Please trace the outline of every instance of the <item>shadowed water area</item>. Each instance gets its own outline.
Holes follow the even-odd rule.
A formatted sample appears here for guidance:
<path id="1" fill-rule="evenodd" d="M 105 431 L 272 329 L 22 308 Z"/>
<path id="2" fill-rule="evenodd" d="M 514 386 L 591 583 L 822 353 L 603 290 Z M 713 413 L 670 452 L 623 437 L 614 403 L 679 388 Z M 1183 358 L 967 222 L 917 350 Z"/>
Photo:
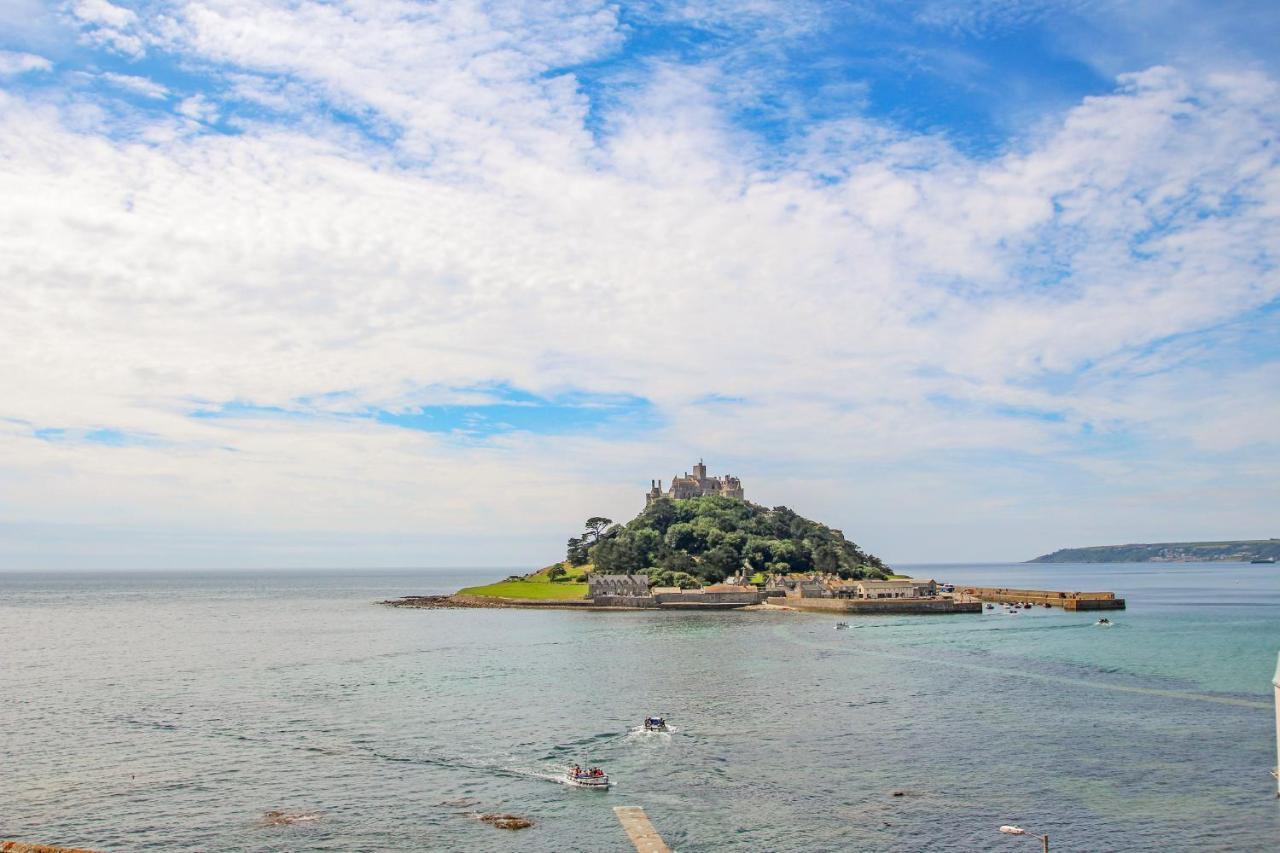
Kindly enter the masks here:
<path id="1" fill-rule="evenodd" d="M 1280 642 L 1278 566 L 1182 565 L 906 567 L 913 574 L 978 584 L 1114 590 L 1130 602 L 1111 628 L 1095 627 L 1096 615 L 1051 610 L 928 617 L 849 617 L 851 629 L 837 632 L 829 615 L 793 613 L 609 613 L 509 610 L 406 610 L 373 606 L 381 598 L 449 591 L 502 572 L 373 572 L 0 574 L 0 836 L 110 850 L 627 850 L 611 806 L 641 805 L 675 850 L 1038 850 L 1031 841 L 997 834 L 998 825 L 1015 822 L 1052 836 L 1054 850 L 1272 850 L 1280 837 L 1270 680 Z M 574 762 L 601 765 L 617 783 L 608 793 L 571 789 L 554 780 Z M 473 819 L 481 811 L 532 817 L 536 828 L 509 833 Z M 646 713 L 665 713 L 677 731 L 648 735 L 633 731 Z M 292 825 L 263 825 L 269 809 L 315 817 Z"/>

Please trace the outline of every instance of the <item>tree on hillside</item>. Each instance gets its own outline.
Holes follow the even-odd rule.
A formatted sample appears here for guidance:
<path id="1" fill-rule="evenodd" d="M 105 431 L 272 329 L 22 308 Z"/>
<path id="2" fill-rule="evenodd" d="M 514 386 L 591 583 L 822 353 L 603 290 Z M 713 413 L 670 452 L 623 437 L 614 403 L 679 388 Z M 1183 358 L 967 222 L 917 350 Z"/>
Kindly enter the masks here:
<path id="1" fill-rule="evenodd" d="M 813 551 L 813 564 L 816 571 L 826 574 L 837 573 L 840 568 L 840 550 L 830 543 L 824 543 Z"/>
<path id="2" fill-rule="evenodd" d="M 547 574 L 550 581 L 554 582 L 567 573 L 563 565 L 557 564 L 548 570 Z"/>
<path id="3" fill-rule="evenodd" d="M 665 534 L 670 526 L 680 520 L 680 514 L 673 501 L 664 497 L 650 503 L 636 520 L 642 521 L 646 527 L 656 530 L 659 534 Z"/>
<path id="4" fill-rule="evenodd" d="M 685 589 L 694 589 L 701 585 L 700 579 L 686 572 L 657 569 L 651 569 L 649 573 L 652 586 L 675 586 Z"/>
<path id="5" fill-rule="evenodd" d="M 567 541 L 566 561 L 573 566 L 578 566 L 583 565 L 588 562 L 588 548 L 582 537 L 572 537 Z"/>
<path id="6" fill-rule="evenodd" d="M 626 574 L 639 571 L 648 565 L 642 556 L 638 553 L 629 539 L 620 536 L 602 540 L 591 548 L 590 559 L 597 572 Z"/>
<path id="7" fill-rule="evenodd" d="M 599 540 L 603 531 L 613 523 L 611 519 L 597 516 L 589 518 L 585 523 L 585 527 L 587 535 L 583 538 L 589 544 L 593 544 Z"/>
<path id="8" fill-rule="evenodd" d="M 712 583 L 721 581 L 733 574 L 741 567 L 741 556 L 730 547 L 723 545 L 719 545 L 706 553 L 698 565 L 697 572 L 699 576 Z"/>
<path id="9" fill-rule="evenodd" d="M 683 522 L 671 525 L 668 529 L 664 538 L 664 542 L 668 548 L 674 551 L 687 551 L 693 553 L 697 553 L 699 541 L 695 529 L 691 524 Z"/>
<path id="10" fill-rule="evenodd" d="M 686 552 L 668 552 L 659 562 L 659 567 L 665 571 L 692 574 L 695 570 L 696 564 L 694 559 Z"/>

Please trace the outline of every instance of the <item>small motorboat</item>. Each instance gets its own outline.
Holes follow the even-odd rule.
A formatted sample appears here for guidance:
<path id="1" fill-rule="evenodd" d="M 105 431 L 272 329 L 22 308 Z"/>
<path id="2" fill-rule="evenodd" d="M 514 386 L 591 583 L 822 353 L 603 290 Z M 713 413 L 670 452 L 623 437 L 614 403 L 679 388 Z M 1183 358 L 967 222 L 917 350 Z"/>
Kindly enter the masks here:
<path id="1" fill-rule="evenodd" d="M 841 629 L 846 629 L 849 627 L 849 623 L 845 622 L 837 622 L 834 627 L 838 630 Z"/>
<path id="2" fill-rule="evenodd" d="M 566 771 L 566 782 L 577 787 L 600 789 L 608 788 L 610 783 L 607 774 L 598 768 L 585 769 L 575 766 Z"/>
<path id="3" fill-rule="evenodd" d="M 649 732 L 664 732 L 669 730 L 664 717 L 646 717 L 643 724 L 644 731 Z"/>
<path id="4" fill-rule="evenodd" d="M 1032 603 L 1024 603 L 1023 606 L 1024 609 L 1030 609 L 1034 606 L 1033 605 Z"/>
<path id="5" fill-rule="evenodd" d="M 1047 609 L 1051 608 L 1053 606 L 1048 602 L 1043 602 L 1042 606 Z"/>
<path id="6" fill-rule="evenodd" d="M 987 603 L 986 605 L 986 609 L 989 610 L 993 610 L 995 606 L 995 605 L 991 603 Z"/>
<path id="7" fill-rule="evenodd" d="M 1108 618 L 1104 617 L 1097 620 L 1096 625 L 1101 626 L 1110 627 L 1113 623 Z"/>

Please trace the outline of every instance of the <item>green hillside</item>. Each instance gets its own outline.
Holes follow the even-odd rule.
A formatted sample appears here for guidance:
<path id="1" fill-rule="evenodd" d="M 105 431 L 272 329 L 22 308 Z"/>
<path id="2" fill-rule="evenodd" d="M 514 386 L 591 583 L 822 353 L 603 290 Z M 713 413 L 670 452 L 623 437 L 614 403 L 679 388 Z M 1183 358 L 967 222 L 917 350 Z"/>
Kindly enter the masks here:
<path id="1" fill-rule="evenodd" d="M 585 574 L 593 568 L 589 565 L 573 567 L 556 564 L 523 576 L 512 576 L 503 581 L 459 590 L 458 595 L 523 599 L 566 600 L 586 598 Z"/>
<path id="2" fill-rule="evenodd" d="M 1027 561 L 1035 563 L 1087 563 L 1220 561 L 1247 562 L 1254 559 L 1270 558 L 1280 560 L 1280 539 L 1242 540 L 1198 542 L 1146 543 L 1062 549 Z"/>
<path id="3" fill-rule="evenodd" d="M 598 571 L 608 573 L 647 573 L 656 584 L 685 586 L 718 582 L 742 569 L 750 573 L 827 571 L 847 578 L 888 576 L 883 562 L 844 537 L 841 532 L 801 516 L 786 507 L 769 508 L 734 498 L 708 496 L 679 500 L 664 498 L 655 501 L 630 522 L 601 529 L 600 523 L 608 519 L 591 519 L 586 536 L 569 540 L 568 565 L 590 560 Z"/>

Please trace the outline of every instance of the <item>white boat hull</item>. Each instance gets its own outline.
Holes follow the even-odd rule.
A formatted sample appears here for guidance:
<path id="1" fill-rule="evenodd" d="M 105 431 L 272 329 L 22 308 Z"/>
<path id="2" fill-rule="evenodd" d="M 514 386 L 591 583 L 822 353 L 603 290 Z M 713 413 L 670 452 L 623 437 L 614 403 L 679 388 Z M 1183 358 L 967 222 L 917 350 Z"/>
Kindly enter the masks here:
<path id="1" fill-rule="evenodd" d="M 588 788 L 601 789 L 609 787 L 609 781 L 607 776 L 585 777 L 578 777 L 570 776 L 566 777 L 566 783 L 577 787 Z"/>

